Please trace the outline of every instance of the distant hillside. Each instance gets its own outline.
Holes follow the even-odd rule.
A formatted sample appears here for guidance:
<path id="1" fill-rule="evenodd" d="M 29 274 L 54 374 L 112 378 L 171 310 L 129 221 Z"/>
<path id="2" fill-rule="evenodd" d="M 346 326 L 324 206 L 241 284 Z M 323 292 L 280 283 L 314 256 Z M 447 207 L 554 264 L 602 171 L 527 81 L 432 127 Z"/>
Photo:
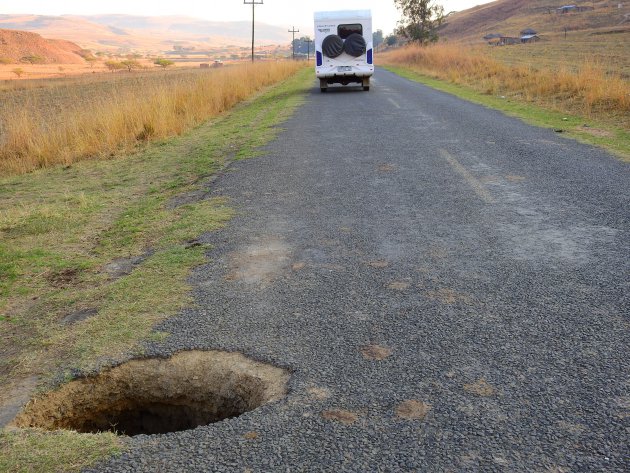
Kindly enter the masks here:
<path id="1" fill-rule="evenodd" d="M 556 0 L 499 0 L 449 15 L 440 32 L 441 37 L 453 40 L 479 41 L 484 36 L 491 33 L 499 33 L 512 36 L 527 28 L 531 28 L 542 34 L 560 34 L 565 28 L 569 31 L 577 31 L 590 30 L 602 32 L 609 30 L 624 31 L 630 34 L 630 1 L 617 0 L 613 1 L 582 1 L 563 3 Z M 557 12 L 557 8 L 571 4 L 588 7 L 593 7 L 593 11 L 573 12 L 562 14 Z"/>
<path id="2" fill-rule="evenodd" d="M 185 17 L 149 17 L 125 15 L 106 15 L 84 16 L 0 15 L 0 28 L 21 30 L 35 32 L 44 36 L 65 39 L 80 44 L 83 48 L 95 50 L 148 52 L 155 53 L 171 50 L 175 44 L 199 49 L 232 45 L 237 46 L 247 46 L 251 40 L 251 22 L 214 22 Z M 261 42 L 280 44 L 291 42 L 285 29 L 269 25 L 257 24 L 257 40 Z"/>
<path id="3" fill-rule="evenodd" d="M 193 35 L 198 38 L 220 38 L 224 41 L 238 42 L 247 45 L 251 40 L 251 20 L 235 22 L 222 22 L 202 20 L 188 17 L 169 16 L 165 17 L 147 17 L 127 15 L 95 15 L 79 17 L 88 21 L 111 27 L 118 28 L 122 30 L 159 32 L 165 34 L 174 34 Z M 286 29 L 262 23 L 256 23 L 256 35 L 259 40 L 264 42 L 285 43 L 290 42 Z"/>
<path id="4" fill-rule="evenodd" d="M 9 59 L 17 63 L 23 58 L 28 56 L 41 58 L 46 63 L 61 63 L 66 64 L 83 63 L 84 59 L 79 54 L 81 48 L 77 45 L 69 41 L 52 39 L 46 39 L 37 34 L 29 32 L 0 29 L 0 57 Z"/>

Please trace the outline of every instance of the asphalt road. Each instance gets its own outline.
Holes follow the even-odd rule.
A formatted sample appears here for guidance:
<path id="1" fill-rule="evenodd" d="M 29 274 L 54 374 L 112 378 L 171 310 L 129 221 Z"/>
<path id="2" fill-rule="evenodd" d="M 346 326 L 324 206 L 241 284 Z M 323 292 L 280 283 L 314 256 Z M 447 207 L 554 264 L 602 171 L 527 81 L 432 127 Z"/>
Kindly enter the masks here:
<path id="1" fill-rule="evenodd" d="M 630 167 L 600 150 L 441 93 L 379 70 L 369 93 L 343 89 L 321 94 L 315 84 L 311 94 L 263 157 L 234 163 L 232 170 L 212 184 L 213 195 L 229 197 L 239 214 L 224 231 L 204 237 L 215 245 L 210 254 L 212 262 L 194 273 L 193 281 L 198 305 L 161 326 L 173 336 L 149 349 L 161 356 L 185 349 L 218 349 L 238 352 L 293 370 L 287 399 L 217 424 L 169 435 L 133 437 L 130 452 L 99 467 L 97 471 L 526 471 L 553 472 L 630 471 L 629 318 Z"/>

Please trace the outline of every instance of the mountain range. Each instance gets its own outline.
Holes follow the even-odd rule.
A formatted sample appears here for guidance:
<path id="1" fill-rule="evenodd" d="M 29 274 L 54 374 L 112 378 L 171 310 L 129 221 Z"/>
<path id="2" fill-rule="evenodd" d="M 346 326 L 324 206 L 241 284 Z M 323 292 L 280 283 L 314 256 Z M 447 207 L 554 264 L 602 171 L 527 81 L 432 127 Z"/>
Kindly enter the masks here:
<path id="1" fill-rule="evenodd" d="M 70 15 L 56 16 L 30 15 L 14 15 L 2 14 L 0 18 L 0 29 L 18 30 L 38 33 L 44 37 L 71 41 L 86 49 L 96 51 L 158 53 L 170 50 L 176 45 L 184 47 L 202 49 L 231 46 L 246 46 L 251 43 L 251 22 L 217 22 L 177 16 L 153 17 L 111 14 L 107 15 L 79 16 Z M 289 44 L 290 39 L 285 29 L 275 26 L 257 23 L 256 28 L 256 38 L 258 43 Z"/>

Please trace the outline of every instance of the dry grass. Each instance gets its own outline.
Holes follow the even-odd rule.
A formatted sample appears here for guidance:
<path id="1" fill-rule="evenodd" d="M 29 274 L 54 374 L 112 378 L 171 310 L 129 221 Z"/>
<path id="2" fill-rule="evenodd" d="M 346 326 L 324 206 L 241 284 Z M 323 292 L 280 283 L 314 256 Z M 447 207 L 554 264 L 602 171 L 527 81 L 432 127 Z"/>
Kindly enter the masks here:
<path id="1" fill-rule="evenodd" d="M 600 64 L 587 60 L 577 64 L 557 61 L 543 65 L 539 63 L 521 64 L 510 64 L 492 56 L 489 47 L 479 47 L 451 44 L 441 44 L 429 47 L 408 46 L 381 56 L 382 62 L 407 67 L 421 74 L 467 86 L 485 94 L 506 96 L 527 102 L 532 102 L 561 112 L 572 113 L 630 127 L 630 83 L 619 74 L 607 72 Z M 514 50 L 538 46 L 513 46 Z"/>
<path id="2" fill-rule="evenodd" d="M 114 74 L 91 80 L 69 79 L 65 81 L 56 80 L 37 89 L 11 90 L 0 91 L 2 106 L 0 110 L 0 175 L 25 173 L 40 168 L 58 164 L 69 165 L 79 160 L 105 158 L 134 149 L 139 143 L 178 134 L 230 108 L 235 104 L 249 97 L 262 88 L 285 79 L 302 67 L 303 63 L 287 62 L 274 62 L 234 66 L 216 70 L 177 70 L 146 74 L 140 73 L 128 75 L 121 78 Z"/>

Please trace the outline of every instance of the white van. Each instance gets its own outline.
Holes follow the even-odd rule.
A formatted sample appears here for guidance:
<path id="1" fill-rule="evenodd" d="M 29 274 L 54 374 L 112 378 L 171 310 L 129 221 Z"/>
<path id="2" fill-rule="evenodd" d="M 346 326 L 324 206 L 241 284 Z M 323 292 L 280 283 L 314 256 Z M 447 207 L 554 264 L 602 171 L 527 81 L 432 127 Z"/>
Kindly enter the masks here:
<path id="1" fill-rule="evenodd" d="M 320 80 L 321 92 L 326 92 L 329 84 L 339 83 L 345 85 L 352 83 L 360 83 L 365 91 L 369 91 L 370 85 L 370 77 L 374 74 L 372 28 L 371 10 L 362 10 L 348 11 L 339 11 L 315 12 L 315 27 L 316 75 Z"/>

